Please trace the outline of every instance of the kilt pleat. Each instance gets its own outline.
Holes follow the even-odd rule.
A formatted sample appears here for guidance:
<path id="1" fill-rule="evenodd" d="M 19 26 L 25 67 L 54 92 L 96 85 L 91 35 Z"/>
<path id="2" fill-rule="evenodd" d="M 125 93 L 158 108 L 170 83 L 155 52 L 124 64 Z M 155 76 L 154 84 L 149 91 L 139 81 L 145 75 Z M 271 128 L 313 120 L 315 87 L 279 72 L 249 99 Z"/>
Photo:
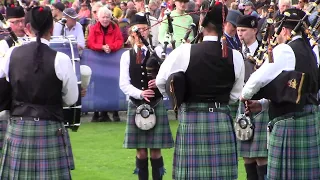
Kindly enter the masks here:
<path id="1" fill-rule="evenodd" d="M 199 107 L 205 107 L 208 105 L 204 103 L 189 103 L 188 105 L 184 104 L 180 107 L 178 118 L 179 122 L 175 144 L 173 167 L 173 179 L 178 180 L 210 180 L 215 179 L 228 180 L 237 179 L 237 161 L 236 142 L 232 124 L 232 119 L 229 113 L 231 111 L 227 105 L 218 109 L 228 111 L 228 114 L 223 112 L 186 112 L 185 108 L 190 107 L 194 108 Z"/>
<path id="2" fill-rule="evenodd" d="M 268 163 L 268 179 L 306 179 L 311 180 L 320 179 L 320 131 L 318 113 L 314 111 L 313 112 L 299 118 L 286 118 L 280 117 L 273 120 L 274 126 L 270 136 L 269 142 Z M 313 108 L 316 109 L 315 105 Z"/>
<path id="3" fill-rule="evenodd" d="M 141 148 L 173 148 L 173 139 L 168 119 L 167 111 L 162 100 L 161 100 L 155 108 L 154 108 L 156 116 L 156 123 L 155 127 L 148 131 L 142 130 L 137 127 L 135 123 L 135 112 L 137 108 L 130 100 L 128 104 L 127 119 L 127 123 L 125 133 L 125 137 L 123 145 L 124 148 L 132 149 Z"/>
<path id="4" fill-rule="evenodd" d="M 0 175 L 0 179 L 12 180 L 23 179 L 48 179 L 67 180 L 71 179 L 68 158 L 68 151 L 66 145 L 66 140 L 64 124 L 60 122 L 52 121 L 35 121 L 13 120 L 9 120 L 7 131 L 4 141 L 3 152 L 3 157 L 1 162 Z M 57 132 L 59 128 L 63 134 Z"/>
<path id="5" fill-rule="evenodd" d="M 65 133 L 66 139 L 66 143 L 68 155 L 68 159 L 70 170 L 74 170 L 75 169 L 74 158 L 72 149 L 71 142 L 68 129 L 66 127 L 66 135 Z"/>
<path id="6" fill-rule="evenodd" d="M 255 117 L 252 122 L 253 122 L 255 128 L 254 129 L 254 136 L 252 140 L 248 141 L 243 141 L 237 140 L 237 145 L 238 153 L 239 157 L 253 158 L 262 157 L 268 157 L 267 142 L 267 126 L 269 121 L 270 121 L 268 113 L 268 111 L 267 110 L 259 114 L 257 113 L 252 114 L 252 117 Z M 245 109 L 245 108 L 243 103 L 242 103 L 240 112 L 243 113 Z"/>

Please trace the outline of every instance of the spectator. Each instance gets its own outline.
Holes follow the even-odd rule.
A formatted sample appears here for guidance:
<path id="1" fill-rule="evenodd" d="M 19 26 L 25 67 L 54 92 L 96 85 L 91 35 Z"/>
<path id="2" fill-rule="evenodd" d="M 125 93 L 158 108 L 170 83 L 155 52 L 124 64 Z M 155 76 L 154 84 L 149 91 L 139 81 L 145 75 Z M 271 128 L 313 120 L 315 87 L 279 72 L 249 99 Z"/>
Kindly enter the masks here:
<path id="1" fill-rule="evenodd" d="M 193 14 L 188 14 L 192 17 L 193 21 L 193 22 L 196 26 L 196 27 L 193 31 L 193 33 L 194 37 L 195 37 L 198 31 L 198 29 L 200 17 L 198 14 L 192 13 Z M 196 5 L 194 1 L 189 1 L 188 4 L 186 12 L 188 13 L 195 12 Z"/>
<path id="2" fill-rule="evenodd" d="M 88 40 L 87 42 L 88 48 L 97 51 L 104 51 L 105 53 L 109 53 L 117 51 L 121 48 L 123 44 L 123 40 L 122 35 L 118 26 L 118 25 L 111 21 L 112 16 L 112 12 L 106 7 L 104 6 L 99 9 L 98 14 L 98 22 L 94 25 L 91 26 L 89 32 Z M 101 112 L 101 116 L 99 119 L 100 123 L 101 122 L 111 121 L 109 117 L 107 112 Z M 116 111 L 113 112 L 113 117 L 114 121 L 120 121 L 119 113 Z"/>
<path id="3" fill-rule="evenodd" d="M 63 12 L 65 8 L 65 5 L 60 2 L 59 2 L 52 4 L 51 9 L 53 17 L 55 22 L 57 22 L 62 19 L 63 15 Z"/>
<path id="4" fill-rule="evenodd" d="M 5 8 L 3 4 L 1 2 L 0 7 L 0 12 L 1 14 L 5 14 Z"/>
<path id="5" fill-rule="evenodd" d="M 125 2 L 121 2 L 120 5 L 120 9 L 122 10 L 122 14 L 121 19 L 124 18 L 125 18 L 127 11 L 128 7 L 127 9 L 127 3 Z"/>
<path id="6" fill-rule="evenodd" d="M 128 9 L 127 14 L 125 18 L 122 20 L 126 20 L 128 24 L 129 23 L 130 25 L 130 20 L 132 16 L 133 16 L 138 12 L 134 9 Z M 127 48 L 131 48 L 130 38 L 128 35 L 127 38 L 124 38 L 125 44 L 124 42 L 124 47 Z M 129 32 L 127 31 L 128 27 L 127 25 L 126 27 L 125 27 L 120 31 L 125 32 Z M 121 29 L 121 26 L 120 27 Z"/>
<path id="7" fill-rule="evenodd" d="M 298 3 L 297 7 L 296 8 L 304 11 L 305 5 L 308 5 L 308 0 L 299 0 Z"/>
<path id="8" fill-rule="evenodd" d="M 127 4 L 127 8 L 128 10 L 132 10 L 135 9 L 134 4 L 132 1 L 128 1 Z"/>
<path id="9" fill-rule="evenodd" d="M 238 10 L 238 3 L 236 2 L 232 2 L 230 5 L 230 9 L 233 10 Z"/>
<path id="10" fill-rule="evenodd" d="M 122 47 L 123 43 L 123 39 L 119 28 L 118 25 L 111 21 L 112 13 L 107 7 L 102 7 L 99 9 L 98 16 L 98 22 L 94 25 L 90 27 L 88 39 L 88 48 L 97 51 L 103 51 L 107 53 L 109 53 L 117 51 Z"/>
<path id="11" fill-rule="evenodd" d="M 92 6 L 92 18 L 89 23 L 89 24 L 86 28 L 85 35 L 86 43 L 87 45 L 87 39 L 89 34 L 89 30 L 92 25 L 96 24 L 96 23 L 98 19 L 97 14 L 100 8 L 103 6 L 101 2 L 95 2 Z"/>
<path id="12" fill-rule="evenodd" d="M 180 46 L 181 42 L 181 41 L 184 37 L 189 27 L 193 22 L 192 16 L 185 14 L 186 6 L 189 0 L 175 0 L 174 4 L 175 2 L 176 9 L 171 12 L 170 16 L 174 17 L 173 27 L 173 31 L 174 33 L 173 38 L 176 42 L 175 43 L 176 47 Z M 165 36 L 168 30 L 168 22 L 166 17 L 160 27 L 159 32 L 158 38 L 160 43 L 163 44 L 165 40 Z M 191 33 L 189 37 L 189 41 L 193 39 L 193 34 Z M 169 42 L 169 46 L 173 45 Z"/>
<path id="13" fill-rule="evenodd" d="M 292 1 L 290 0 L 279 0 L 278 4 L 279 10 L 277 14 L 281 14 L 287 9 L 291 8 L 292 4 Z"/>
<path id="14" fill-rule="evenodd" d="M 261 14 L 260 18 L 261 18 L 258 22 L 258 30 L 257 39 L 260 43 L 262 40 L 262 38 L 265 32 L 265 28 L 267 25 L 267 21 L 266 21 L 268 13 L 268 10 L 270 6 L 269 5 L 265 5 L 267 6 L 263 6 L 261 9 L 263 10 L 261 10 Z"/>
<path id="15" fill-rule="evenodd" d="M 158 39 L 159 27 L 159 23 L 158 25 L 154 25 L 157 23 L 157 19 L 154 17 L 150 15 L 149 17 L 150 19 L 151 29 L 151 33 L 150 33 L 152 36 L 152 44 L 153 46 L 157 46 L 159 44 Z M 135 7 L 138 13 L 139 12 L 145 12 L 145 5 L 143 0 L 134 0 Z"/>
<path id="16" fill-rule="evenodd" d="M 65 6 L 65 8 L 71 8 L 71 6 L 69 2 L 70 1 L 64 1 L 64 3 L 63 3 Z"/>
<path id="17" fill-rule="evenodd" d="M 79 19 L 84 18 L 90 18 L 90 10 L 89 10 L 87 5 L 85 2 L 81 4 L 81 8 L 78 14 L 78 17 Z"/>
<path id="18" fill-rule="evenodd" d="M 103 6 L 107 5 L 107 0 L 100 0 L 100 1 Z"/>
<path id="19" fill-rule="evenodd" d="M 161 10 L 160 12 L 160 10 L 159 3 L 158 5 L 157 0 L 152 0 L 149 4 L 150 15 L 156 18 L 157 19 L 159 18 Z"/>
<path id="20" fill-rule="evenodd" d="M 249 15 L 253 16 L 257 18 L 259 18 L 259 15 L 255 10 L 254 4 L 250 1 L 246 1 L 248 2 L 244 3 L 244 9 L 245 7 L 244 12 L 245 15 Z"/>
<path id="21" fill-rule="evenodd" d="M 109 7 L 109 8 L 112 12 L 114 17 L 118 19 L 121 17 L 122 13 L 121 9 L 117 6 L 116 7 L 116 3 L 115 2 L 110 2 Z"/>
<path id="22" fill-rule="evenodd" d="M 82 25 L 78 22 L 77 21 L 78 15 L 75 10 L 71 8 L 68 8 L 64 10 L 63 13 L 64 16 L 67 20 L 66 24 L 64 28 L 63 27 L 59 22 L 56 22 L 54 25 L 53 36 L 57 36 L 64 35 L 68 36 L 72 35 L 76 38 L 78 45 L 78 47 L 80 50 L 84 48 L 85 47 L 85 43 L 83 30 Z"/>

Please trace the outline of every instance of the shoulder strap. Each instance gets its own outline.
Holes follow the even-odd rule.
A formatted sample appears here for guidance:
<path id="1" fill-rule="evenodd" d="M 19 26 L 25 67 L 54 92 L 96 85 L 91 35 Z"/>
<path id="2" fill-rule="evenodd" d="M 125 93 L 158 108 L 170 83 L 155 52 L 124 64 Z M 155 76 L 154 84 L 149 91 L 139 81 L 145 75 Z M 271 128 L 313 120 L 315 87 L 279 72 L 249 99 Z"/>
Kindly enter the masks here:
<path id="1" fill-rule="evenodd" d="M 6 36 L 4 39 L 7 43 L 9 47 L 10 48 L 15 45 L 15 44 L 12 38 L 10 37 L 12 36 Z"/>

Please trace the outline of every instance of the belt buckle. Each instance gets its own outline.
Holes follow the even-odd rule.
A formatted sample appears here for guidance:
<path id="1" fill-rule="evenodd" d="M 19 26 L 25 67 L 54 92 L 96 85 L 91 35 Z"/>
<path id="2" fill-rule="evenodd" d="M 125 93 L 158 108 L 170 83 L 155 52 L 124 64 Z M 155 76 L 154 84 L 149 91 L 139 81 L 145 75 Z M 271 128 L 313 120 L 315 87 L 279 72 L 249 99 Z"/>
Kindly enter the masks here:
<path id="1" fill-rule="evenodd" d="M 209 112 L 214 112 L 213 109 L 215 108 L 208 108 Z"/>
<path id="2" fill-rule="evenodd" d="M 216 108 L 220 108 L 220 103 L 216 102 L 214 103 Z"/>

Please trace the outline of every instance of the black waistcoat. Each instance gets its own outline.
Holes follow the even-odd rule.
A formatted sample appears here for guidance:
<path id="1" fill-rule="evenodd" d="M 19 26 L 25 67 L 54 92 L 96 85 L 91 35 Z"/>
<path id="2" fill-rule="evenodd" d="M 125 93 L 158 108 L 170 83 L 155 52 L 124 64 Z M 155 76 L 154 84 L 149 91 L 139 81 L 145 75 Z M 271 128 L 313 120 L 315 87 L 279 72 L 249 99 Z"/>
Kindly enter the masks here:
<path id="1" fill-rule="evenodd" d="M 44 44 L 40 45 L 40 50 L 43 54 L 43 62 L 36 74 L 34 68 L 35 51 L 37 47 L 37 42 L 31 42 L 31 43 L 15 48 L 12 53 L 9 66 L 9 76 L 12 89 L 12 107 L 11 112 L 12 116 L 35 117 L 42 119 L 61 121 L 63 120 L 62 95 L 62 81 L 57 78 L 55 70 L 55 60 L 57 52 L 53 50 L 48 46 Z"/>
<path id="2" fill-rule="evenodd" d="M 148 88 L 148 81 L 150 80 L 147 75 L 146 64 L 146 62 L 150 55 L 149 51 L 148 50 L 146 56 L 144 59 L 142 64 L 136 64 L 136 52 L 132 49 L 128 52 L 130 52 L 130 60 L 129 73 L 131 80 L 132 81 L 130 81 L 133 86 L 141 90 L 147 90 Z M 146 102 L 145 103 L 149 104 L 152 106 L 154 106 L 157 100 L 162 97 L 162 96 L 158 89 L 156 88 L 157 89 L 153 89 L 155 93 L 155 97 L 153 98 L 149 98 L 151 102 L 150 103 Z M 134 104 L 139 105 L 143 103 L 144 103 L 144 101 L 135 99 L 132 97 L 130 97 L 131 100 Z"/>
<path id="3" fill-rule="evenodd" d="M 286 103 L 277 103 L 271 102 L 269 108 L 269 116 L 271 120 L 282 115 L 293 112 L 298 112 L 303 111 L 304 105 L 308 104 L 312 104 L 309 96 L 317 94 L 318 88 L 318 70 L 316 62 L 316 57 L 315 57 L 311 48 L 302 38 L 300 38 L 293 41 L 288 44 L 293 50 L 295 55 L 296 60 L 295 69 L 296 71 L 305 73 L 305 80 L 306 84 L 304 89 L 302 91 L 301 101 L 300 104 Z M 272 92 L 266 92 L 269 93 L 274 93 Z"/>
<path id="4" fill-rule="evenodd" d="M 0 78 L 0 111 L 6 110 L 10 110 L 11 104 L 11 90 L 10 83 L 5 80 L 7 79 L 3 78 Z"/>
<path id="5" fill-rule="evenodd" d="M 191 45 L 190 60 L 189 65 L 185 73 L 186 79 L 186 102 L 212 102 L 229 103 L 230 93 L 233 87 L 235 80 L 235 75 L 233 61 L 233 56 L 232 49 L 228 48 L 228 58 L 224 59 L 222 57 L 222 53 L 221 46 L 220 42 L 212 41 L 205 41 L 198 44 Z"/>

